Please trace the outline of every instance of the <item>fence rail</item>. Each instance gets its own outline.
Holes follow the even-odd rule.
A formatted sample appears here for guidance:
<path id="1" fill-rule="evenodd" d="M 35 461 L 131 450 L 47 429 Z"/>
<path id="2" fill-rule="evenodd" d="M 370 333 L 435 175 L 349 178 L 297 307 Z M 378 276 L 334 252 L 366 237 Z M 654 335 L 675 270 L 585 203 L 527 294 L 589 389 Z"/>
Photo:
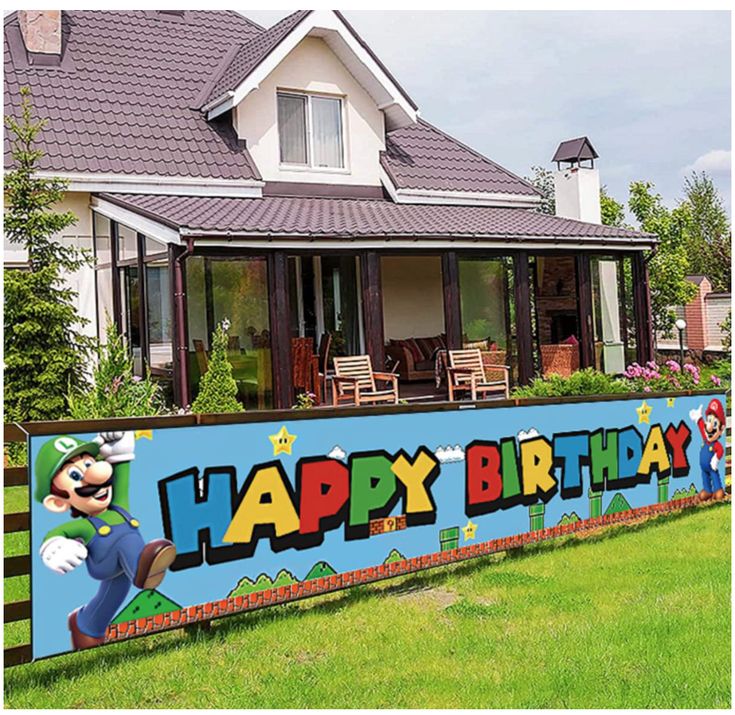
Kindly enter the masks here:
<path id="1" fill-rule="evenodd" d="M 323 417 L 392 412 L 421 412 L 429 410 L 459 410 L 456 403 L 433 405 L 414 405 L 391 408 L 356 408 L 322 409 L 309 416 L 309 412 L 273 411 L 240 415 L 206 415 L 154 418 L 131 418 L 88 422 L 63 422 L 63 429 L 71 433 L 108 430 L 112 421 L 117 429 L 126 429 L 221 424 L 279 419 L 298 420 L 313 417 Z M 46 423 L 4 424 L 4 443 L 25 443 L 30 435 L 57 434 L 60 422 Z M 30 621 L 32 613 L 32 603 L 30 598 L 4 604 L 4 624 Z M 4 557 L 4 578 L 30 575 L 31 570 L 31 555 L 25 554 Z M 32 662 L 32 647 L 29 642 L 4 649 L 4 666 L 8 667 Z M 30 532 L 30 513 L 25 511 L 4 514 L 4 534 Z M 4 471 L 4 487 L 25 487 L 31 483 L 27 466 L 5 466 Z M 559 536 L 553 529 L 545 529 L 540 532 L 529 532 L 517 542 L 512 541 L 490 551 L 513 550 L 521 545 Z M 557 404 L 559 399 L 542 399 L 520 400 L 497 400 L 491 404 L 483 403 L 481 407 Z M 730 431 L 731 413 L 728 409 L 726 444 L 725 481 L 731 493 L 731 436 Z M 641 515 L 631 513 L 629 518 L 619 517 L 614 520 L 593 520 L 585 528 L 593 529 L 607 526 L 614 521 L 620 523 L 641 519 Z M 624 396 L 602 396 L 597 398 L 563 398 L 565 402 L 622 400 Z M 666 510 L 656 509 L 650 510 L 650 516 L 680 508 L 691 508 L 697 501 L 693 498 Z M 626 394 L 625 399 L 640 397 L 647 399 L 670 396 L 668 393 L 641 393 L 640 395 Z M 713 390 L 696 394 L 722 394 Z M 679 396 L 693 393 L 675 393 Z M 282 599 L 273 599 L 275 604 Z"/>

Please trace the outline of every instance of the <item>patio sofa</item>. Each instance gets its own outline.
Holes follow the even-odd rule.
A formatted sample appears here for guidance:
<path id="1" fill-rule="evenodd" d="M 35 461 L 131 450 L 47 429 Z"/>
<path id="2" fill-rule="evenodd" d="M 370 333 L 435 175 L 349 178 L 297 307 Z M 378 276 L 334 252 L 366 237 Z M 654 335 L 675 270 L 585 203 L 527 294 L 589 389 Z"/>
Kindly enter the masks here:
<path id="1" fill-rule="evenodd" d="M 435 336 L 419 338 L 391 339 L 385 347 L 386 354 L 394 364 L 399 364 L 395 370 L 399 375 L 401 381 L 421 381 L 434 379 L 436 352 L 446 349 L 446 338 L 443 334 Z"/>

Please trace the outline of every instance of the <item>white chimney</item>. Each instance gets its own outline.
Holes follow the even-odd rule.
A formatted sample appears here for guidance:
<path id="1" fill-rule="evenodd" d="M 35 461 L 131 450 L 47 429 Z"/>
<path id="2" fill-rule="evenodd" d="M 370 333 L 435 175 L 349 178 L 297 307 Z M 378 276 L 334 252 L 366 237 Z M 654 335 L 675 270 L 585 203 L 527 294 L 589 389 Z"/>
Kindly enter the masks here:
<path id="1" fill-rule="evenodd" d="M 28 52 L 34 54 L 61 55 L 62 48 L 61 15 L 61 10 L 36 11 L 28 10 L 19 10 L 18 15 L 20 28 L 25 46 Z"/>
<path id="2" fill-rule="evenodd" d="M 598 155 L 586 136 L 560 143 L 553 159 L 557 164 L 557 170 L 554 175 L 555 201 L 556 212 L 558 216 L 601 225 L 600 184 L 599 173 L 593 164 Z M 597 366 L 610 374 L 620 374 L 625 368 L 624 346 L 621 339 L 620 314 L 618 299 L 618 265 L 615 259 L 601 257 L 592 263 L 592 270 L 597 272 L 598 300 L 593 307 L 593 313 L 600 312 L 601 335 L 595 335 L 595 341 L 602 343 L 602 364 Z"/>
<path id="3" fill-rule="evenodd" d="M 586 136 L 560 143 L 552 160 L 558 164 L 554 177 L 556 214 L 561 217 L 569 218 L 594 223 L 601 224 L 600 197 L 600 183 L 598 170 L 594 168 L 594 160 L 599 157 Z"/>

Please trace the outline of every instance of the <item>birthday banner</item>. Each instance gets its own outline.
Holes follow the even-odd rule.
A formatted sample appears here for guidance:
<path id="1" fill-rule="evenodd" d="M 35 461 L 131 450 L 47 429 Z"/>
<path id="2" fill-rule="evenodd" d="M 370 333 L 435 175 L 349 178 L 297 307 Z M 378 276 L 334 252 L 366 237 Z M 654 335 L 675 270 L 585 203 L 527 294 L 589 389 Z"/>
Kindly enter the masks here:
<path id="1" fill-rule="evenodd" d="M 533 539 L 558 535 L 656 505 L 672 505 L 683 499 L 724 497 L 725 395 L 702 395 L 517 406 L 477 405 L 468 409 L 337 413 L 326 416 L 283 412 L 280 420 L 116 431 L 114 426 L 97 432 L 31 436 L 32 497 L 32 646 L 34 659 L 91 647 L 489 553 Z"/>

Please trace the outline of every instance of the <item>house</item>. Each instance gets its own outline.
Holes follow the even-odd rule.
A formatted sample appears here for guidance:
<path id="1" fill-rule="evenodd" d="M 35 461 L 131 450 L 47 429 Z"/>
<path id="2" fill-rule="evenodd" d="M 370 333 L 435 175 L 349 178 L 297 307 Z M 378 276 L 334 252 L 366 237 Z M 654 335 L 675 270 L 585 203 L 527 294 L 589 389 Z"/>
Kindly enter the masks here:
<path id="1" fill-rule="evenodd" d="M 288 407 L 294 403 L 291 338 L 333 335 L 333 350 L 347 354 L 368 353 L 376 367 L 395 361 L 402 380 L 433 385 L 436 349 L 478 344 L 512 367 L 512 380 L 525 384 L 538 371 L 592 366 L 619 373 L 629 359 L 647 360 L 653 355 L 645 253 L 654 246 L 656 237 L 600 224 L 598 156 L 587 137 L 562 143 L 554 156 L 557 216 L 539 213 L 540 195 L 530 184 L 423 119 L 415 102 L 339 11 L 296 11 L 267 30 L 231 11 L 20 11 L 5 18 L 5 99 L 8 113 L 18 109 L 20 87 L 30 86 L 36 115 L 49 119 L 41 141 L 40 173 L 70 181 L 65 206 L 78 216 L 78 224 L 59 239 L 93 247 L 97 266 L 68 279 L 79 292 L 79 309 L 103 340 L 108 316 L 126 336 L 140 373 L 146 369 L 170 386 L 175 404 L 189 404 L 207 367 L 208 338 L 219 320 L 229 318 L 233 368 L 247 407 Z M 23 256 L 5 247 L 9 265 L 22 265 Z"/>

